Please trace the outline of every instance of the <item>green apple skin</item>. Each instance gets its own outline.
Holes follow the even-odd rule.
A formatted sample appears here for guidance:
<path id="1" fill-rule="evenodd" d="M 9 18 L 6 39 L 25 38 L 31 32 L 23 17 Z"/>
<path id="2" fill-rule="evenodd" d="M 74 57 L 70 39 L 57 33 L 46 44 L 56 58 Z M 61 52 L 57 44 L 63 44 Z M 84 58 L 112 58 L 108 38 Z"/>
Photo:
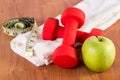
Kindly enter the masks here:
<path id="1" fill-rule="evenodd" d="M 95 72 L 102 72 L 111 67 L 115 59 L 116 51 L 114 44 L 110 39 L 102 36 L 93 36 L 91 37 L 90 37 L 86 40 L 85 41 L 83 44 L 82 49 L 82 56 L 84 64 L 91 70 Z"/>

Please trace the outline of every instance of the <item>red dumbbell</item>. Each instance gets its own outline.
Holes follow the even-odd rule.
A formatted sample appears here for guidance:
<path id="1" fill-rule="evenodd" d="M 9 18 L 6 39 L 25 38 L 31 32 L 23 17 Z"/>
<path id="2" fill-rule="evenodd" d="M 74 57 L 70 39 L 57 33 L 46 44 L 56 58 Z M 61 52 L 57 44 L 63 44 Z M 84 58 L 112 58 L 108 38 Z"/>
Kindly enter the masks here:
<path id="1" fill-rule="evenodd" d="M 53 62 L 57 65 L 63 68 L 71 68 L 75 67 L 78 63 L 78 59 L 76 51 L 75 47 L 74 49 L 73 46 L 75 44 L 76 36 L 77 28 L 79 28 L 84 24 L 85 16 L 84 12 L 82 10 L 72 7 L 71 8 L 67 8 L 63 13 L 61 19 L 62 24 L 66 27 L 65 28 L 63 40 L 62 45 L 55 49 L 57 50 L 54 51 L 53 58 Z"/>
<path id="2" fill-rule="evenodd" d="M 45 40 L 53 40 L 57 38 L 58 36 L 58 38 L 62 38 L 64 35 L 64 27 L 60 26 L 59 25 L 59 21 L 57 19 L 53 18 L 48 18 L 45 23 L 44 26 L 42 33 L 42 38 Z M 103 31 L 99 29 L 93 28 L 90 33 L 85 32 L 81 31 L 77 31 L 76 40 L 78 42 L 83 43 L 88 37 L 93 36 L 99 36 L 103 35 Z"/>

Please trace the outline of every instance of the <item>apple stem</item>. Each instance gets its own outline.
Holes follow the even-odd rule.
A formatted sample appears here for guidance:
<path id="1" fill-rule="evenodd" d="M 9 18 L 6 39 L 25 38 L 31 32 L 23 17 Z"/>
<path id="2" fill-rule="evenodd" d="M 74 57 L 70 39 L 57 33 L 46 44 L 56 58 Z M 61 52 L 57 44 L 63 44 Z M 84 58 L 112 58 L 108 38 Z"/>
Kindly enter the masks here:
<path id="1" fill-rule="evenodd" d="M 97 35 L 96 37 L 101 43 L 103 39 L 98 37 Z"/>

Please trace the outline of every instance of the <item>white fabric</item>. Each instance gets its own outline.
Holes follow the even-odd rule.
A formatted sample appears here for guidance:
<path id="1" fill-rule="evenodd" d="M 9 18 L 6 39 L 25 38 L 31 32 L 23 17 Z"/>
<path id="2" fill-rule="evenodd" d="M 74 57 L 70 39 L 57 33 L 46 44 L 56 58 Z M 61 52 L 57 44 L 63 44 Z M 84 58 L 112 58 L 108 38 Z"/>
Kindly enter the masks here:
<path id="1" fill-rule="evenodd" d="M 109 27 L 119 19 L 120 19 L 120 1 L 118 0 L 85 0 L 81 2 L 78 4 L 74 6 L 81 9 L 84 11 L 86 15 L 86 19 L 85 23 L 80 30 L 88 32 L 90 32 L 92 28 L 96 27 L 97 28 L 104 30 Z M 30 32 L 20 35 L 13 39 L 10 44 L 12 50 L 16 53 L 37 66 L 47 65 L 51 63 L 52 63 L 52 55 L 54 51 L 56 48 L 57 47 L 61 44 L 62 40 L 62 39 L 59 38 L 53 41 L 45 40 L 42 39 L 41 36 L 42 29 L 44 24 L 39 27 L 39 32 L 38 39 L 34 47 L 35 55 L 31 57 L 26 56 L 25 54 L 25 50 L 26 42 Z M 56 18 L 60 19 L 61 14 L 60 16 L 59 14 Z"/>

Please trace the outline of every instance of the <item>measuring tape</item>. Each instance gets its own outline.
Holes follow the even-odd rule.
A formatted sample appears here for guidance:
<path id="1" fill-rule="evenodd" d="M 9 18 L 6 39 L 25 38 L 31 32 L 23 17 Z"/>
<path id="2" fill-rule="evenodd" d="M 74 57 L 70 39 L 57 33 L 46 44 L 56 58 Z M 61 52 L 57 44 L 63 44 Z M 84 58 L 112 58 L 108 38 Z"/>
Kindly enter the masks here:
<path id="1" fill-rule="evenodd" d="M 29 37 L 27 41 L 26 46 L 25 55 L 29 56 L 33 56 L 33 48 L 37 38 L 38 28 L 37 23 L 36 25 L 36 20 L 35 22 L 32 29 Z"/>
<path id="2" fill-rule="evenodd" d="M 33 19 L 35 18 L 25 17 L 23 18 L 15 18 L 8 20 L 5 22 L 4 22 L 2 26 L 4 33 L 10 36 L 17 36 L 17 35 L 25 33 L 31 30 L 31 32 L 26 44 L 25 55 L 30 56 L 34 55 L 33 54 L 33 48 L 37 38 L 38 28 L 38 27 L 35 20 Z"/>
<path id="3" fill-rule="evenodd" d="M 31 30 L 32 28 L 33 23 L 34 25 L 34 18 L 26 17 L 22 18 L 15 18 L 8 20 L 5 22 L 4 22 L 2 26 L 4 33 L 10 36 L 17 36 L 17 35 L 25 33 Z"/>

